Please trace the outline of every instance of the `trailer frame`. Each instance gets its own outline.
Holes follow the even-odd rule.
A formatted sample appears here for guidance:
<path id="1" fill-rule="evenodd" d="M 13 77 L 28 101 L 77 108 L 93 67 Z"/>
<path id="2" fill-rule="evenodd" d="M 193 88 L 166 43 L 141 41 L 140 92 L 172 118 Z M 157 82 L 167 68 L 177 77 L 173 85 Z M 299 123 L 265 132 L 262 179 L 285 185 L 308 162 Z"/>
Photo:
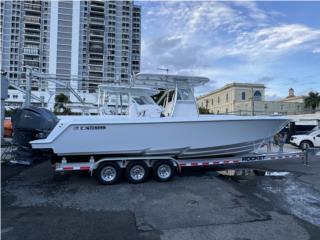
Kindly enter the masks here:
<path id="1" fill-rule="evenodd" d="M 185 168 L 196 167 L 215 167 L 237 166 L 246 163 L 254 162 L 277 161 L 300 160 L 302 163 L 307 165 L 308 151 L 302 152 L 280 153 L 279 152 L 255 153 L 230 157 L 219 157 L 188 159 L 178 159 L 171 156 L 148 156 L 126 157 L 104 157 L 96 160 L 94 155 L 88 156 L 89 161 L 85 162 L 67 162 L 67 156 L 62 158 L 61 162 L 58 162 L 53 165 L 55 172 L 88 171 L 92 176 L 97 169 L 104 164 L 115 164 L 122 170 L 127 170 L 128 166 L 131 166 L 133 162 L 142 164 L 139 165 L 144 165 L 148 168 L 151 169 L 159 163 L 162 162 L 172 163 L 172 168 L 179 173 Z M 131 182 L 135 182 L 131 180 Z"/>

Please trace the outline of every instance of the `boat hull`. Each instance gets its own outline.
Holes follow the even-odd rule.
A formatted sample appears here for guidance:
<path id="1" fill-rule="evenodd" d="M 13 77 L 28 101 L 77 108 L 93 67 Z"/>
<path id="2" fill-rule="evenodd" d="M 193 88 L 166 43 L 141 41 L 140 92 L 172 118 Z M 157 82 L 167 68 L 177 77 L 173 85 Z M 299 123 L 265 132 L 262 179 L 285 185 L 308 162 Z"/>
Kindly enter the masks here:
<path id="1" fill-rule="evenodd" d="M 89 122 L 82 118 L 71 121 L 66 120 L 60 121 L 55 128 L 46 139 L 37 140 L 31 142 L 32 147 L 36 149 L 51 149 L 55 154 L 60 156 L 77 155 L 91 155 L 130 156 L 169 156 L 179 158 L 213 157 L 218 156 L 244 154 L 252 151 L 266 139 L 271 137 L 279 131 L 288 121 L 282 118 L 226 118 L 228 119 L 204 117 L 206 118 L 197 118 L 186 121 L 181 119 L 167 118 L 151 121 L 142 120 L 118 119 L 108 120 L 101 118 Z"/>

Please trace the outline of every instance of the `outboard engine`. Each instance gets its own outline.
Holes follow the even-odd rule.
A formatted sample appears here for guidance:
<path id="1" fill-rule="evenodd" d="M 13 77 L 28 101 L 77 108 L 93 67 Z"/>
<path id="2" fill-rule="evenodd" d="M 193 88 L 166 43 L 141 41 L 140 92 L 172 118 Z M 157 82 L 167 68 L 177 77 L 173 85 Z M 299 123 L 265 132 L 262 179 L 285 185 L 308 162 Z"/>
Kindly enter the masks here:
<path id="1" fill-rule="evenodd" d="M 17 162 L 29 162 L 30 164 L 35 160 L 40 160 L 46 158 L 44 154 L 38 150 L 33 150 L 29 142 L 33 140 L 39 139 L 46 138 L 58 122 L 58 118 L 54 114 L 48 110 L 43 108 L 34 107 L 30 106 L 17 109 L 12 118 L 13 130 L 13 142 L 17 148 L 15 156 Z"/>

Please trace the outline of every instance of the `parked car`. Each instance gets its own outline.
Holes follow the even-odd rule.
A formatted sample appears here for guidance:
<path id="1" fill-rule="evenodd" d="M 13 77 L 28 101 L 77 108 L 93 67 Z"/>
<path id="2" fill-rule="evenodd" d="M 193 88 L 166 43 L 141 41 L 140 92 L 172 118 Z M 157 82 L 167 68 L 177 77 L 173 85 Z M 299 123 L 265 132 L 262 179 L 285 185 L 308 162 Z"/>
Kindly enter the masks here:
<path id="1" fill-rule="evenodd" d="M 292 121 L 283 129 L 282 129 L 281 133 L 287 135 L 286 143 L 290 143 L 291 136 L 296 135 L 304 135 L 314 130 L 316 130 L 317 126 L 317 123 L 314 121 Z"/>
<path id="2" fill-rule="evenodd" d="M 320 147 L 320 129 L 317 130 L 309 132 L 311 133 L 300 135 L 295 135 L 291 136 L 290 141 L 291 144 L 296 146 L 302 149 L 304 149 L 312 147 Z"/>

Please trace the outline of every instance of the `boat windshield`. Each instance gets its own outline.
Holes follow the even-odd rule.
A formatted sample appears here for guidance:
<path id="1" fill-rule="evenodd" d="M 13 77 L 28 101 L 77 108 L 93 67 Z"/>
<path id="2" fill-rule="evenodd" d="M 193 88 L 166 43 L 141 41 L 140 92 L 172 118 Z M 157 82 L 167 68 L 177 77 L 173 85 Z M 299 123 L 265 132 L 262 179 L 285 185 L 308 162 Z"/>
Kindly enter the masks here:
<path id="1" fill-rule="evenodd" d="M 192 89 L 178 89 L 177 101 L 178 100 L 193 100 L 193 94 L 191 90 Z"/>
<path id="2" fill-rule="evenodd" d="M 134 101 L 139 105 L 154 104 L 155 104 L 151 97 L 145 96 L 137 96 L 133 97 Z"/>

